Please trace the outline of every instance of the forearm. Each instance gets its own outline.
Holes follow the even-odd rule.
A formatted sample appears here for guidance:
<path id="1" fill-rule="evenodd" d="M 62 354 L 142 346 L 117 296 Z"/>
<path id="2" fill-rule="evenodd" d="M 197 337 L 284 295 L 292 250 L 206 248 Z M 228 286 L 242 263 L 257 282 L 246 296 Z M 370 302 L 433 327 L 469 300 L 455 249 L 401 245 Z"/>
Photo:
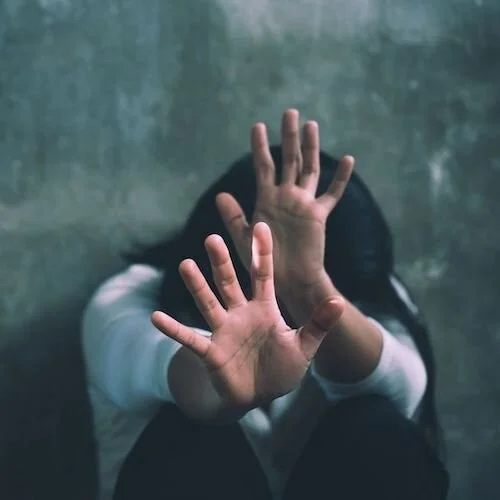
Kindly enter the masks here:
<path id="1" fill-rule="evenodd" d="M 346 383 L 336 382 L 322 376 L 316 371 L 316 362 L 312 367 L 312 374 L 321 387 L 325 395 L 330 402 L 335 402 L 346 398 L 369 394 L 377 394 L 385 397 L 391 401 L 406 417 L 411 418 L 417 409 L 425 393 L 427 382 L 427 373 L 422 360 L 417 350 L 408 343 L 402 342 L 375 320 L 370 320 L 383 336 L 383 346 L 381 356 L 376 368 L 369 376 L 356 383 Z"/>
<path id="2" fill-rule="evenodd" d="M 186 348 L 182 347 L 173 358 L 168 369 L 168 383 L 173 399 L 177 405 L 189 418 L 211 424 L 218 425 L 239 420 L 248 411 L 231 406 L 221 398 L 211 382 L 208 370 L 199 357 Z"/>
<path id="3" fill-rule="evenodd" d="M 355 383 L 369 376 L 376 368 L 380 359 L 383 341 L 381 333 L 373 323 L 353 305 L 346 300 L 345 309 L 335 329 L 328 333 L 315 357 L 315 367 L 318 374 L 335 382 L 346 383 Z M 340 295 L 325 272 L 321 279 L 308 287 L 297 287 L 290 284 L 280 289 L 280 297 L 283 303 L 297 325 L 305 324 L 316 307 L 327 298 Z"/>

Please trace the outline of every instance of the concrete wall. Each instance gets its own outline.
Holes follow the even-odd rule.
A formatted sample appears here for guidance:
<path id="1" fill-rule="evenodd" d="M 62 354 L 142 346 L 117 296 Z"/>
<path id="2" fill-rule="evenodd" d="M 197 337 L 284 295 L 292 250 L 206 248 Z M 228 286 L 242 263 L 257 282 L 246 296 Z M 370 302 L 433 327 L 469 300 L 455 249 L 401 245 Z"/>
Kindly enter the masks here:
<path id="1" fill-rule="evenodd" d="M 92 499 L 94 484 L 90 422 L 78 344 L 78 317 L 94 286 L 123 265 L 118 254 L 136 242 L 154 242 L 181 223 L 195 198 L 248 144 L 248 129 L 255 120 L 267 120 L 276 139 L 282 109 L 297 105 L 306 117 L 320 120 L 324 148 L 336 154 L 348 152 L 357 156 L 359 170 L 373 188 L 394 228 L 400 272 L 411 282 L 430 320 L 439 366 L 439 403 L 448 442 L 449 462 L 453 477 L 452 500 L 496 499 L 500 488 L 500 379 L 497 368 L 500 351 L 499 271 L 495 265 L 500 244 L 498 227 L 500 167 L 500 4 L 493 0 L 396 1 L 370 0 L 1 0 L 0 5 L 0 359 L 0 492 L 3 499 Z"/>

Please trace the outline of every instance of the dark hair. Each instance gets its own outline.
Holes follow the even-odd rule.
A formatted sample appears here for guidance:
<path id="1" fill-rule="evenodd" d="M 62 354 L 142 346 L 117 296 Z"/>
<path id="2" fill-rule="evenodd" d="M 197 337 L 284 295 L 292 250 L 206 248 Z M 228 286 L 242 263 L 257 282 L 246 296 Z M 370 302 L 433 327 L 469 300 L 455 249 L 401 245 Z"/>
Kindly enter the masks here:
<path id="1" fill-rule="evenodd" d="M 419 420 L 419 424 L 433 447 L 438 451 L 441 446 L 440 431 L 435 405 L 435 362 L 428 332 L 402 281 L 394 275 L 394 267 L 392 235 L 379 207 L 368 189 L 355 171 L 342 198 L 327 221 L 325 267 L 336 286 L 343 295 L 366 313 L 378 318 L 383 316 L 397 318 L 411 335 L 422 357 L 427 370 L 428 383 Z M 204 240 L 209 234 L 217 233 L 223 237 L 233 257 L 237 274 L 244 290 L 250 290 L 249 274 L 239 260 L 232 242 L 215 205 L 215 196 L 221 192 L 229 192 L 237 199 L 249 220 L 253 212 L 256 194 L 256 182 L 250 153 L 235 162 L 228 171 L 203 194 L 196 204 L 182 230 L 175 236 L 129 257 L 129 261 L 145 263 L 164 270 L 164 277 L 157 306 L 181 320 L 187 314 L 193 326 L 207 328 L 178 272 L 178 265 L 185 257 L 194 259 L 212 287 L 211 267 L 204 247 Z M 318 189 L 318 196 L 326 191 L 339 162 L 322 151 L 320 156 L 321 172 Z M 271 152 L 279 178 L 281 174 L 282 155 L 280 146 L 271 146 Z"/>

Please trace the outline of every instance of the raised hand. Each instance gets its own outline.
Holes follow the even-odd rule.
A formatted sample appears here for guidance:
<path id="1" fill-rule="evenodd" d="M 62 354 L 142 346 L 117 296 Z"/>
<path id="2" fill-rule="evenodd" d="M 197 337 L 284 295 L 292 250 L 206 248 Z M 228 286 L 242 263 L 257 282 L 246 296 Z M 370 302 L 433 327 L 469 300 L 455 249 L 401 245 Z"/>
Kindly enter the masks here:
<path id="1" fill-rule="evenodd" d="M 272 230 L 274 241 L 274 259 L 276 282 L 280 292 L 285 284 L 292 283 L 296 286 L 315 284 L 323 272 L 326 220 L 340 199 L 349 180 L 354 164 L 353 158 L 347 155 L 342 159 L 326 193 L 316 198 L 320 169 L 320 157 L 319 130 L 316 122 L 307 122 L 303 129 L 302 148 L 301 143 L 298 111 L 291 109 L 284 113 L 282 123 L 283 174 L 280 184 L 276 184 L 276 176 L 275 167 L 269 149 L 266 127 L 262 122 L 254 126 L 251 133 L 251 141 L 257 184 L 257 194 L 256 205 L 252 220 L 248 222 L 239 203 L 229 193 L 221 193 L 217 199 L 217 206 L 234 242 L 240 257 L 248 269 L 250 265 L 250 254 L 252 226 L 259 221 L 266 222 Z"/>
<path id="2" fill-rule="evenodd" d="M 194 261 L 186 260 L 181 263 L 180 271 L 186 285 L 213 333 L 211 338 L 205 337 L 160 311 L 153 312 L 152 320 L 156 327 L 165 334 L 193 351 L 206 365 L 214 387 L 222 399 L 235 407 L 250 409 L 268 402 L 290 391 L 298 385 L 327 332 L 334 327 L 344 308 L 344 301 L 340 297 L 325 302 L 315 310 L 309 322 L 297 330 L 291 330 L 282 317 L 275 297 L 273 266 L 273 241 L 270 229 L 265 223 L 257 223 L 253 229 L 251 253 L 252 300 L 247 300 L 239 284 L 228 249 L 220 236 L 212 235 L 207 238 L 206 247 L 211 263 L 214 280 L 226 307 L 220 303 Z"/>

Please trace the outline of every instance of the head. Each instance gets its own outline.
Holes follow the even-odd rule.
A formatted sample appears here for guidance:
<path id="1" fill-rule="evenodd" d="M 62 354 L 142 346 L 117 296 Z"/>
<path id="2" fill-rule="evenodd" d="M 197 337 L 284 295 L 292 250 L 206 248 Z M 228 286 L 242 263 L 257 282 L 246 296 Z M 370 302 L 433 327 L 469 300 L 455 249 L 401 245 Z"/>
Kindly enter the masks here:
<path id="1" fill-rule="evenodd" d="M 325 263 L 326 269 L 339 290 L 351 301 L 363 300 L 373 294 L 372 287 L 389 276 L 393 268 L 392 238 L 388 227 L 371 194 L 355 171 L 343 197 L 329 218 L 327 224 Z M 174 313 L 181 309 L 193 307 L 191 297 L 183 285 L 177 270 L 181 260 L 188 257 L 194 259 L 211 284 L 211 268 L 204 246 L 204 241 L 209 234 L 216 233 L 223 237 L 234 259 L 236 270 L 244 288 L 249 289 L 249 276 L 236 255 L 235 249 L 215 205 L 216 195 L 221 192 L 229 192 L 237 199 L 249 220 L 254 210 L 256 194 L 256 183 L 252 160 L 252 155 L 248 154 L 236 161 L 223 176 L 205 191 L 196 204 L 183 228 L 173 237 L 140 253 L 139 259 L 165 270 L 165 279 L 160 299 L 161 306 Z M 327 190 L 338 164 L 337 160 L 322 152 L 320 157 L 321 171 L 318 188 L 318 196 Z M 271 153 L 275 162 L 278 180 L 281 174 L 281 146 L 271 146 Z"/>
<path id="2" fill-rule="evenodd" d="M 429 379 L 421 423 L 432 444 L 437 444 L 438 427 L 434 405 L 434 361 L 427 331 L 418 314 L 401 289 L 406 290 L 401 281 L 395 286 L 392 236 L 386 221 L 372 195 L 355 171 L 342 198 L 327 221 L 325 257 L 325 269 L 340 292 L 350 301 L 375 313 L 396 316 L 412 335 L 426 365 Z M 211 274 L 210 263 L 204 247 L 204 241 L 209 234 L 217 233 L 223 237 L 233 258 L 237 274 L 244 290 L 250 291 L 250 276 L 239 260 L 232 242 L 215 205 L 216 195 L 221 192 L 229 192 L 238 200 L 248 219 L 252 217 L 256 196 L 256 183 L 251 154 L 247 154 L 235 162 L 224 175 L 205 191 L 196 204 L 183 228 L 176 236 L 140 252 L 130 260 L 149 264 L 164 270 L 164 277 L 159 298 L 159 308 L 181 320 L 188 318 L 193 327 L 207 328 L 178 272 L 178 264 L 187 257 L 195 260 L 211 286 L 215 289 Z M 326 191 L 337 167 L 338 161 L 322 151 L 320 156 L 321 172 L 317 193 L 318 197 Z M 275 163 L 278 180 L 281 174 L 282 159 L 280 146 L 271 146 L 271 153 Z"/>

